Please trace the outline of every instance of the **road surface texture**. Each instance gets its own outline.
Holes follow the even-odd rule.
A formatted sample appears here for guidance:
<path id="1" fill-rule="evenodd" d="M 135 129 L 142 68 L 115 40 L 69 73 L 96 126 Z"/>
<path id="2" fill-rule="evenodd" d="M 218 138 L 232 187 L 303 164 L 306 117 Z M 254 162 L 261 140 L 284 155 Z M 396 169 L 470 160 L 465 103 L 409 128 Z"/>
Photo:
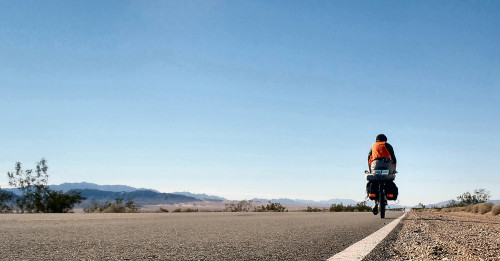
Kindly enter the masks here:
<path id="1" fill-rule="evenodd" d="M 363 260 L 468 260 L 500 260 L 500 216 L 493 216 L 489 213 L 483 215 L 461 212 L 457 212 L 445 213 L 433 210 L 429 211 L 413 211 L 409 213 L 405 220 L 398 225 L 399 229 L 397 228 L 373 251 Z"/>
<path id="2" fill-rule="evenodd" d="M 385 220 L 370 213 L 321 213 L 289 212 L 287 213 L 164 213 L 110 214 L 8 214 L 0 215 L 0 258 L 4 260 L 325 260 L 374 232 L 403 214 L 402 212 L 388 212 Z"/>

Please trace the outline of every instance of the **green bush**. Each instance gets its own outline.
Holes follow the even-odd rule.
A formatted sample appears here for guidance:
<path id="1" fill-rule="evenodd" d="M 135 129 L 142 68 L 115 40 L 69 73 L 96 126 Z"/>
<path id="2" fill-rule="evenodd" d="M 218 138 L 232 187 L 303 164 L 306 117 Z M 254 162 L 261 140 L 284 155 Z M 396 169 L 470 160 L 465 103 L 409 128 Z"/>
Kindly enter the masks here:
<path id="1" fill-rule="evenodd" d="M 27 212 L 62 213 L 69 212 L 75 204 L 80 203 L 84 198 L 78 193 L 64 193 L 61 191 L 54 191 L 50 190 L 47 184 L 49 175 L 47 173 L 48 169 L 47 162 L 43 157 L 39 162 L 37 162 L 35 170 L 31 169 L 23 170 L 21 162 L 16 162 L 15 168 L 15 172 L 6 172 L 9 179 L 9 185 L 18 188 L 21 192 L 21 196 L 15 198 L 15 204 L 18 210 L 22 213 Z M 0 211 L 9 211 L 11 210 L 4 205 L 2 205 L 2 200 L 0 197 Z"/>
<path id="2" fill-rule="evenodd" d="M 344 206 L 342 203 L 338 204 L 332 204 L 332 205 L 329 210 L 331 211 L 329 212 L 368 212 L 372 210 L 371 207 L 370 207 L 366 205 L 366 201 L 364 201 L 357 203 L 355 206 L 349 205 Z"/>
<path id="3" fill-rule="evenodd" d="M 475 189 L 473 194 L 469 193 L 471 192 L 466 192 L 461 195 L 457 197 L 458 203 L 461 206 L 473 205 L 475 204 L 487 202 L 490 198 L 490 192 L 485 190 L 486 189 Z"/>
<path id="4" fill-rule="evenodd" d="M 35 170 L 31 169 L 23 170 L 21 162 L 16 162 L 14 172 L 6 172 L 9 179 L 9 185 L 18 188 L 21 192 L 21 196 L 15 200 L 17 206 L 21 213 L 28 212 L 47 212 L 47 208 L 44 202 L 44 198 L 49 190 L 47 186 L 48 180 L 48 173 L 47 175 L 48 168 L 46 164 L 46 161 L 43 157 L 37 164 Z"/>
<path id="5" fill-rule="evenodd" d="M 46 212 L 53 213 L 66 213 L 72 210 L 75 204 L 81 203 L 85 198 L 81 196 L 81 192 L 72 192 L 64 193 L 61 191 L 53 191 L 49 190 L 46 195 L 45 201 L 46 207 Z"/>
<path id="6" fill-rule="evenodd" d="M 323 212 L 328 210 L 326 209 L 322 209 L 315 207 L 313 208 L 311 207 L 309 205 L 305 211 L 306 212 Z"/>
<path id="7" fill-rule="evenodd" d="M 275 203 L 269 202 L 266 206 L 262 205 L 254 208 L 254 212 L 285 212 L 287 208 L 280 203 Z"/>
<path id="8" fill-rule="evenodd" d="M 11 212 L 12 208 L 10 204 L 9 206 L 9 202 L 11 202 L 14 197 L 14 194 L 11 192 L 0 190 L 0 213 L 7 213 Z"/>

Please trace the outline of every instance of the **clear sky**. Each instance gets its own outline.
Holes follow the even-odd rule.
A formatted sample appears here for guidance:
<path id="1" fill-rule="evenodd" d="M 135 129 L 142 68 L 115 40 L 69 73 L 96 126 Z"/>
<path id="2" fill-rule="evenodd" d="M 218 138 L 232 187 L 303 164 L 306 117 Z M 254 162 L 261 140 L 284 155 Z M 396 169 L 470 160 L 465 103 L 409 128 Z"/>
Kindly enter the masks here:
<path id="1" fill-rule="evenodd" d="M 400 204 L 433 203 L 454 198 L 464 192 L 483 187 L 490 191 L 493 199 L 500 199 L 499 153 L 500 147 L 500 1 L 1 1 L 0 6 L 0 185 L 7 186 L 6 172 L 13 170 L 16 160 L 31 169 L 42 156 L 48 160 L 50 184 L 85 181 L 101 184 L 119 184 L 156 189 L 163 192 L 184 191 L 213 194 L 233 199 L 248 199 L 257 197 L 323 200 L 334 198 L 364 199 L 364 171 L 367 167 L 367 154 L 377 134 L 385 133 L 393 146 L 398 160 Z"/>

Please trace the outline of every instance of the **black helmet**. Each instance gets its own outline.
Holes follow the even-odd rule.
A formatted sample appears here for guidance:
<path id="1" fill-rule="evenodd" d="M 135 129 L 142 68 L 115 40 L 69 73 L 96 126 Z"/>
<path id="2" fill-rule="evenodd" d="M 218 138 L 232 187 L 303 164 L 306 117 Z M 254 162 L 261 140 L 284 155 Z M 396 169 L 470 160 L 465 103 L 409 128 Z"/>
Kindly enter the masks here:
<path id="1" fill-rule="evenodd" d="M 383 134 L 379 134 L 378 136 L 377 134 L 376 141 L 387 141 L 387 137 Z"/>

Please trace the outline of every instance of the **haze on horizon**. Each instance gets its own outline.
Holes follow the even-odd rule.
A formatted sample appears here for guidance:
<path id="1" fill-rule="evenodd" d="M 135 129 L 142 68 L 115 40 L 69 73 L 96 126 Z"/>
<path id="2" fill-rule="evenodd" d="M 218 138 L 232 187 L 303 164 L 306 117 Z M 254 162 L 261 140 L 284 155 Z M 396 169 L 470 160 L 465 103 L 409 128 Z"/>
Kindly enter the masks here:
<path id="1" fill-rule="evenodd" d="M 365 196 L 364 171 L 367 167 L 367 153 L 377 134 L 385 132 L 394 148 L 398 161 L 400 200 L 403 205 L 427 204 L 452 199 L 464 192 L 482 188 L 491 192 L 492 199 L 500 199 L 497 151 L 500 146 L 500 33 L 500 3 L 496 1 L 467 2 L 445 1 L 380 1 L 374 2 L 302 1 L 131 1 L 113 2 L 91 1 L 14 1 L 0 3 L 0 145 L 0 186 L 7 187 L 7 171 L 12 171 L 17 160 L 32 169 L 41 157 L 48 159 L 50 184 L 85 181 L 100 184 L 116 184 L 155 189 L 162 192 L 184 191 L 211 194 L 232 199 L 249 199 L 255 197 L 321 200 L 347 198 L 362 201 Z"/>

